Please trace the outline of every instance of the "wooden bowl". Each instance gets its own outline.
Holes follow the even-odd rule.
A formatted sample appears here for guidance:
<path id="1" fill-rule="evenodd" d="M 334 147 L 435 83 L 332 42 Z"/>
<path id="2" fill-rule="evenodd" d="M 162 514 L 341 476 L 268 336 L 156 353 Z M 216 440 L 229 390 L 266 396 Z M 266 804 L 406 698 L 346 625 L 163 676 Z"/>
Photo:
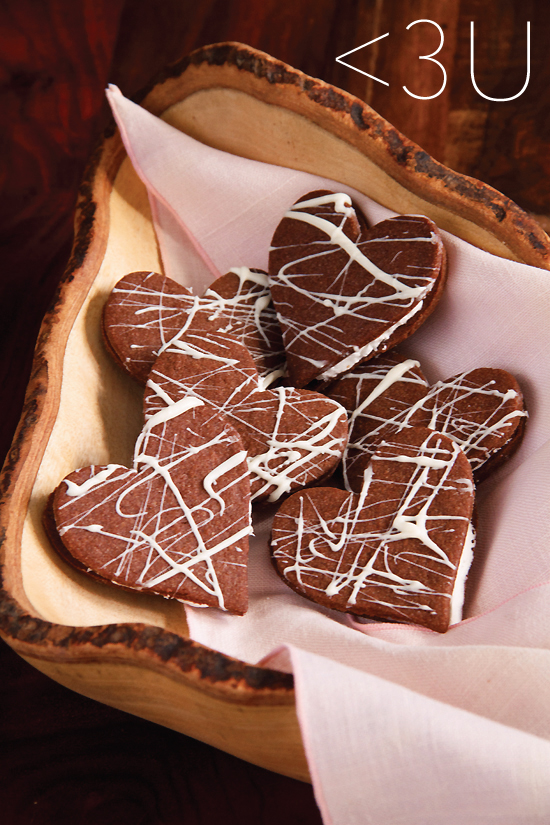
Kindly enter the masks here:
<path id="1" fill-rule="evenodd" d="M 134 440 L 141 426 L 141 390 L 112 363 L 102 344 L 99 325 L 102 306 L 115 281 L 131 270 L 161 269 L 146 193 L 128 161 L 118 133 L 112 126 L 94 154 L 80 192 L 74 249 L 54 305 L 43 321 L 21 421 L 3 471 L 1 519 L 3 587 L 0 593 L 0 630 L 5 640 L 30 663 L 57 681 L 85 695 L 188 734 L 263 767 L 301 779 L 309 777 L 295 710 L 292 676 L 240 662 L 189 641 L 183 606 L 153 597 L 115 591 L 90 581 L 65 565 L 51 550 L 40 521 L 47 497 L 67 473 L 85 464 L 130 463 Z M 456 174 L 437 163 L 361 101 L 247 46 L 229 43 L 201 49 L 163 75 L 145 95 L 141 105 L 204 143 L 236 154 L 326 176 L 354 187 L 395 211 L 427 214 L 445 229 L 497 255 L 550 269 L 550 242 L 543 230 L 513 203 L 483 183 Z"/>

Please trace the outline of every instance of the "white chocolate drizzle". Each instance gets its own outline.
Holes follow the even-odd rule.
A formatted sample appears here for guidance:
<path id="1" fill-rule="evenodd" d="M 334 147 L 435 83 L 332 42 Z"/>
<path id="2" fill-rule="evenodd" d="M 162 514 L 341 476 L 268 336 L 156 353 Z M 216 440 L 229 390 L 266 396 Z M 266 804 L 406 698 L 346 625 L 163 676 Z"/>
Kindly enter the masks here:
<path id="1" fill-rule="evenodd" d="M 393 366 L 387 371 L 383 370 L 381 379 L 365 399 L 361 401 L 351 414 L 349 422 L 351 428 L 355 422 L 356 418 L 363 415 L 365 410 L 378 398 L 385 393 L 397 382 L 402 382 L 407 373 L 412 369 L 420 366 L 419 362 L 411 359 L 406 359 Z M 372 372 L 368 376 L 372 378 Z"/>
<path id="2" fill-rule="evenodd" d="M 454 591 L 453 622 L 457 617 L 473 543 L 470 522 L 474 490 L 471 477 L 465 477 L 462 472 L 466 463 L 458 445 L 437 433 L 426 432 L 416 453 L 400 450 L 399 439 L 375 455 L 365 474 L 360 494 L 341 494 L 336 505 L 328 512 L 321 505 L 323 490 L 319 488 L 296 494 L 283 505 L 274 522 L 272 544 L 274 559 L 283 577 L 296 589 L 325 605 L 357 614 L 430 625 L 430 619 L 422 619 L 423 614 L 435 615 L 441 608 L 450 616 L 451 597 Z M 392 463 L 411 466 L 407 478 L 391 470 Z M 437 500 L 443 493 L 448 508 L 442 513 Z M 461 568 L 459 561 L 465 551 L 467 558 Z M 454 584 L 460 568 L 460 583 Z"/>
<path id="3" fill-rule="evenodd" d="M 347 222 L 355 214 L 348 196 L 340 192 L 311 198 L 297 203 L 285 214 L 284 219 L 304 223 L 318 231 L 318 237 L 308 243 L 270 247 L 270 285 L 278 312 L 290 365 L 307 364 L 307 378 L 332 379 L 385 346 L 399 328 L 409 324 L 423 308 L 425 299 L 434 287 L 443 259 L 442 243 L 423 217 L 411 216 L 389 219 L 386 236 L 369 238 L 360 232 L 356 238 L 351 237 Z M 376 254 L 385 243 L 392 250 L 391 272 L 382 270 L 369 255 L 369 247 Z M 427 256 L 424 266 L 414 262 L 409 251 L 414 244 L 435 246 L 438 250 Z M 356 329 L 361 328 L 361 345 L 346 338 L 346 330 Z M 399 237 L 390 237 L 392 221 L 396 228 L 401 227 Z M 333 269 L 335 273 L 330 280 L 324 273 Z M 314 374 L 310 366 L 316 366 L 320 373 Z"/>
<path id="4" fill-rule="evenodd" d="M 463 551 L 460 560 L 451 599 L 450 625 L 458 624 L 462 619 L 465 596 L 465 589 L 467 577 L 474 557 L 475 539 L 475 532 L 471 523 L 466 537 Z"/>
<path id="5" fill-rule="evenodd" d="M 266 441 L 267 450 L 263 452 L 249 457 L 248 462 L 250 473 L 264 483 L 252 494 L 252 499 L 263 498 L 268 491 L 268 501 L 276 501 L 297 486 L 297 479 L 302 476 L 302 472 L 323 457 L 334 457 L 336 464 L 342 454 L 343 444 L 342 435 L 333 435 L 342 421 L 342 409 L 338 404 L 327 414 L 319 418 L 305 419 L 305 430 L 289 433 L 284 424 L 284 420 L 293 409 L 299 405 L 302 419 L 304 402 L 299 397 L 295 390 L 280 387 L 273 391 L 278 400 L 274 426 Z M 238 409 L 236 413 L 242 425 L 246 423 L 246 419 Z M 304 482 L 307 477 L 304 471 Z"/>
<path id="6" fill-rule="evenodd" d="M 144 381 L 155 358 L 171 346 L 189 347 L 192 355 L 194 345 L 188 338 L 194 332 L 199 340 L 205 338 L 205 327 L 220 332 L 229 332 L 248 348 L 264 380 L 271 384 L 285 368 L 286 361 L 280 328 L 272 303 L 265 272 L 238 266 L 214 283 L 202 298 L 191 294 L 189 290 L 156 273 L 133 273 L 125 277 L 116 285 L 108 302 L 105 327 L 107 336 L 113 348 L 130 372 L 137 370 Z M 216 291 L 217 283 L 224 293 L 231 285 L 236 291 L 226 298 Z M 237 284 L 226 282 L 230 275 L 236 276 Z M 122 316 L 116 314 L 122 310 Z"/>
<path id="7" fill-rule="evenodd" d="M 248 349 L 256 365 L 265 387 L 274 382 L 286 372 L 286 360 L 282 336 L 277 316 L 272 303 L 267 274 L 263 271 L 242 266 L 230 269 L 228 274 L 219 279 L 203 294 L 202 303 L 211 314 L 211 318 L 215 320 L 222 318 L 227 322 L 223 329 L 228 332 Z M 222 285 L 229 275 L 236 275 L 238 284 L 231 297 L 221 294 L 218 289 L 224 291 Z"/>
<path id="8" fill-rule="evenodd" d="M 228 570 L 232 580 L 243 582 L 246 592 L 246 540 L 251 531 L 249 501 L 249 478 L 246 463 L 246 453 L 235 430 L 200 399 L 189 396 L 162 408 L 148 419 L 136 443 L 133 470 L 116 464 L 101 468 L 90 467 L 84 481 L 65 480 L 66 494 L 57 508 L 56 519 L 58 531 L 69 551 L 90 568 L 92 555 L 87 563 L 72 548 L 72 534 L 77 549 L 79 544 L 78 534 L 92 533 L 101 550 L 101 564 L 94 568 L 96 573 L 117 583 L 140 589 L 152 590 L 187 601 L 226 608 L 223 582 Z M 235 577 L 230 571 L 239 569 L 243 571 Z"/>
<path id="9" fill-rule="evenodd" d="M 126 276 L 115 286 L 107 303 L 104 328 L 111 345 L 127 369 L 134 374 L 147 374 L 155 357 L 183 328 L 187 329 L 192 326 L 200 309 L 198 299 L 187 289 L 154 272 L 136 272 Z M 123 315 L 119 315 L 119 309 L 123 309 Z"/>
<path id="10" fill-rule="evenodd" d="M 259 377 L 244 347 L 226 336 L 225 343 L 235 363 L 213 362 L 206 356 L 203 362 L 192 364 L 185 352 L 171 347 L 158 359 L 147 383 L 145 398 L 145 417 L 154 415 L 167 404 L 179 403 L 183 397 L 197 397 L 212 405 L 228 418 L 240 433 L 248 453 L 248 464 L 251 475 L 252 499 L 278 500 L 281 496 L 330 472 L 338 464 L 347 441 L 346 413 L 341 405 L 316 393 L 281 387 L 271 390 L 262 389 Z M 209 341 L 213 353 L 218 352 L 218 344 Z"/>
<path id="11" fill-rule="evenodd" d="M 309 208 L 313 208 L 333 202 L 335 206 L 335 210 L 349 216 L 349 211 L 337 208 L 337 200 L 331 197 L 324 196 L 297 203 L 285 214 L 286 218 L 298 220 L 311 225 L 327 235 L 331 244 L 335 245 L 347 253 L 350 260 L 358 263 L 376 279 L 391 287 L 397 295 L 407 298 L 419 298 L 425 294 L 425 287 L 411 287 L 376 266 L 343 231 L 342 224 L 336 226 L 329 221 L 316 215 L 300 211 Z M 347 314 L 355 304 L 362 302 L 362 296 L 344 296 L 327 294 L 322 300 L 323 306 L 330 307 L 336 315 Z M 408 240 L 433 242 L 433 232 L 431 238 L 414 238 Z M 283 267 L 282 273 L 288 267 Z M 342 194 L 338 193 L 336 198 Z"/>
<path id="12" fill-rule="evenodd" d="M 66 495 L 72 497 L 79 497 L 85 494 L 95 487 L 104 483 L 116 470 L 121 468 L 121 465 L 109 464 L 97 473 L 92 474 L 85 482 L 78 484 L 73 481 L 67 479 L 63 480 L 66 485 Z"/>
<path id="13" fill-rule="evenodd" d="M 348 489 L 355 489 L 356 474 L 353 466 L 373 453 L 380 439 L 390 432 L 399 432 L 414 426 L 424 426 L 446 434 L 460 446 L 476 471 L 505 446 L 521 419 L 526 417 L 520 392 L 515 387 L 515 380 L 502 370 L 480 369 L 462 373 L 432 386 L 414 403 L 407 407 L 399 398 L 398 383 L 402 381 L 404 366 L 415 362 L 403 362 L 385 372 L 384 367 L 364 377 L 371 379 L 377 378 L 379 382 L 359 404 L 350 417 L 350 441 L 344 457 L 344 473 Z M 393 414 L 384 416 L 376 412 L 376 400 L 385 395 L 393 406 Z M 495 375 L 504 383 L 513 381 L 514 385 L 498 389 Z"/>

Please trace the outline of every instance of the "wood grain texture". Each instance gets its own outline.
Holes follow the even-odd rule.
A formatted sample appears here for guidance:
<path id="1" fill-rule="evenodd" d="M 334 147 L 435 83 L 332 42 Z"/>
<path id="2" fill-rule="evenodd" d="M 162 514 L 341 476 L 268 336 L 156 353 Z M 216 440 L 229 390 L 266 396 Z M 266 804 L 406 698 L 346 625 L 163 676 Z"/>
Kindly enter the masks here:
<path id="1" fill-rule="evenodd" d="M 93 701 L 71 691 L 42 675 L 2 643 L 0 647 L 0 667 L 3 677 L 0 687 L 1 714 L 0 800 L 3 821 L 12 825 L 158 825 L 277 825 L 281 822 L 320 825 L 321 821 L 310 785 L 256 767 L 193 739 Z"/>
<path id="2" fill-rule="evenodd" d="M 114 458 L 112 447 L 128 452 L 128 427 L 111 430 L 94 400 L 105 389 L 108 373 L 114 369 L 101 346 L 93 345 L 101 336 L 97 308 L 122 272 L 126 272 L 135 247 L 136 220 L 140 226 L 141 255 L 158 254 L 142 185 L 133 172 L 134 190 L 122 174 L 120 137 L 110 129 L 82 186 L 75 248 L 56 303 L 43 325 L 23 422 L 4 474 L 5 500 L 1 515 L 5 531 L 6 585 L 2 595 L 2 632 L 32 664 L 66 686 L 208 742 L 264 766 L 305 779 L 307 772 L 288 677 L 233 661 L 150 624 L 165 624 L 166 616 L 109 620 L 150 623 L 101 626 L 97 601 L 87 621 L 81 621 L 86 595 L 82 590 L 74 613 L 63 614 L 69 580 L 58 572 L 53 597 L 40 608 L 46 577 L 39 570 L 50 550 L 31 529 L 34 511 L 41 513 L 54 478 L 63 477 L 59 462 L 68 462 L 68 468 L 87 463 L 87 448 L 105 450 L 98 463 Z M 328 156 L 342 180 L 356 183 L 367 195 L 377 194 L 390 208 L 421 201 L 430 215 L 438 203 L 443 224 L 461 233 L 465 223 L 475 230 L 474 242 L 509 240 L 509 250 L 532 255 L 535 226 L 500 195 L 480 183 L 470 192 L 471 184 L 446 172 L 360 101 L 246 46 L 224 44 L 199 50 L 164 75 L 143 102 L 159 115 L 167 105 L 174 125 L 203 124 L 205 141 L 250 157 L 322 172 Z M 109 406 L 118 420 L 128 421 L 124 375 L 110 387 Z M 285 140 L 258 141 L 257 123 L 261 122 L 275 135 L 284 121 Z M 22 584 L 26 553 L 34 557 Z M 27 511 L 26 533 L 18 514 Z M 219 111 L 235 113 L 219 123 Z M 130 206 L 143 200 L 141 212 Z M 71 629 L 71 623 L 94 626 Z M 51 621 L 36 617 L 36 608 Z M 229 95 L 229 108 L 219 95 Z M 540 248 L 547 257 L 548 243 Z"/>
<path id="3" fill-rule="evenodd" d="M 114 0 L 52 0 L 43 6 L 29 0 L 9 0 L 1 8 L 0 98 L 3 107 L 0 229 L 3 257 L 0 289 L 1 393 L 3 424 L 0 434 L 0 452 L 6 453 L 18 418 L 40 318 L 54 294 L 70 250 L 75 194 L 93 142 L 108 118 L 102 94 L 107 79 L 119 84 L 125 93 L 133 96 L 159 69 L 197 47 L 224 39 L 245 42 L 360 96 L 433 155 L 459 171 L 481 177 L 544 218 L 550 211 L 548 185 L 549 93 L 545 35 L 550 9 L 534 0 L 413 2 L 394 0 L 297 0 L 292 5 L 266 1 Z M 4 725 L 0 735 L 7 745 L 0 799 L 9 823 L 206 823 L 320 823 L 311 787 L 266 772 L 179 735 L 76 696 L 37 673 L 2 645 Z M 427 95 L 439 78 L 426 73 L 425 66 L 404 50 L 401 27 L 423 16 L 447 24 L 446 45 L 441 57 L 450 77 L 445 96 L 410 108 L 401 84 Z M 524 20 L 533 20 L 533 76 L 527 92 L 516 102 L 492 103 L 479 99 L 469 84 L 469 20 L 475 20 L 479 38 L 475 75 L 485 93 L 503 96 L 516 93 L 524 76 Z M 389 92 L 336 63 L 334 57 L 388 30 L 392 25 L 392 53 L 380 49 L 362 57 L 375 75 L 394 80 Z"/>
<path id="4" fill-rule="evenodd" d="M 333 0 L 297 0 L 293 3 L 206 0 L 196 6 L 171 0 L 159 5 L 143 0 L 125 8 L 111 77 L 130 95 L 146 83 L 155 70 L 202 45 L 235 39 L 267 52 L 312 76 L 321 78 L 360 97 L 427 152 L 455 170 L 484 180 L 532 212 L 550 215 L 550 195 L 545 184 L 550 166 L 546 149 L 550 136 L 547 108 L 550 103 L 547 49 L 544 33 L 550 24 L 550 6 L 531 0 Z M 531 79 L 522 97 L 508 103 L 486 101 L 474 90 L 470 78 L 470 20 L 475 24 L 475 77 L 479 88 L 487 95 L 504 99 L 521 90 L 526 73 L 526 20 L 532 21 Z M 403 85 L 418 95 L 432 95 L 441 87 L 442 71 L 436 64 L 418 59 L 439 47 L 439 34 L 433 24 L 418 24 L 407 31 L 406 26 L 422 18 L 437 22 L 444 31 L 444 47 L 436 57 L 448 71 L 445 91 L 433 100 L 416 100 L 405 93 Z M 389 88 L 335 62 L 336 57 L 387 32 L 391 36 L 351 56 L 345 61 L 390 83 Z M 141 48 L 145 31 L 148 42 L 146 61 Z"/>
<path id="5" fill-rule="evenodd" d="M 359 96 L 433 156 L 460 172 L 482 178 L 540 217 L 544 226 L 550 213 L 548 141 L 549 70 L 544 34 L 550 22 L 550 7 L 532 0 L 443 0 L 298 0 L 290 5 L 268 0 L 203 0 L 199 3 L 179 0 L 114 0 L 110 2 L 54 0 L 37 8 L 31 0 L 8 0 L 0 11 L 1 75 L 0 98 L 5 116 L 2 129 L 3 163 L 1 180 L 0 233 L 3 249 L 3 268 L 0 292 L 2 308 L 0 377 L 11 398 L 0 437 L 0 454 L 5 455 L 16 425 L 40 318 L 50 301 L 69 252 L 74 198 L 92 143 L 109 117 L 102 93 L 107 80 L 117 83 L 127 95 L 134 95 L 159 69 L 199 46 L 223 40 L 236 40 L 264 50 L 315 77 L 320 77 Z M 532 20 L 532 80 L 523 96 L 509 103 L 489 103 L 478 96 L 469 80 L 469 21 L 476 24 L 476 79 L 485 93 L 503 97 L 517 92 L 525 75 L 525 19 Z M 417 58 L 437 45 L 438 32 L 426 23 L 406 32 L 406 24 L 423 17 L 441 23 L 446 41 L 439 57 L 448 71 L 446 91 L 434 101 L 415 101 L 402 90 L 403 83 L 421 95 L 431 93 L 440 84 L 440 68 Z M 335 57 L 387 31 L 391 37 L 350 58 L 353 64 L 391 82 L 386 88 L 335 62 Z"/>
<path id="6" fill-rule="evenodd" d="M 0 241 L 2 248 L 0 351 L 0 384 L 6 388 L 0 449 L 5 456 L 18 418 L 32 354 L 32 347 L 42 316 L 51 299 L 70 252 L 74 207 L 79 183 L 94 141 L 106 118 L 103 89 L 108 77 L 124 0 L 105 2 L 55 0 L 47 4 L 7 2 L 0 8 L 0 102 L 2 109 L 2 151 L 0 215 Z"/>

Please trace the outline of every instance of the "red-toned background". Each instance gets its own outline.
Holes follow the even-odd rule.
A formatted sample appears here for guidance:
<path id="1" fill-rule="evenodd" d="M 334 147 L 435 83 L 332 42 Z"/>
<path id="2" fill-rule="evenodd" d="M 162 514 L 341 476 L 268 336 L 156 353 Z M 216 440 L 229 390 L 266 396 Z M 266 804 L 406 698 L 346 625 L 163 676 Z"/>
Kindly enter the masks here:
<path id="1" fill-rule="evenodd" d="M 131 97 L 159 70 L 196 47 L 224 40 L 239 40 L 266 51 L 300 69 L 338 85 L 366 101 L 439 160 L 457 170 L 490 182 L 550 226 L 550 152 L 550 70 L 544 33 L 550 26 L 550 5 L 526 0 L 292 0 L 95 0 L 5 0 L 0 5 L 0 247 L 0 453 L 3 459 L 17 424 L 40 321 L 53 296 L 70 251 L 74 201 L 87 158 L 108 117 L 103 90 L 110 81 Z M 36 672 L 1 643 L 0 648 L 1 753 L 0 762 L 0 819 L 8 824 L 158 825 L 273 825 L 282 821 L 298 825 L 321 823 L 310 787 L 249 765 L 202 744 L 73 694 Z M 507 98 L 521 90 L 526 74 L 526 20 L 532 21 L 531 78 L 526 92 L 512 102 L 490 102 L 476 93 L 470 79 L 470 23 L 473 19 L 476 33 L 475 76 L 479 87 L 488 97 Z M 404 93 L 403 84 L 418 95 L 433 95 L 442 84 L 441 68 L 418 57 L 433 53 L 441 41 L 435 26 L 422 22 L 407 30 L 409 22 L 428 19 L 440 23 L 445 42 L 437 57 L 447 70 L 447 86 L 435 100 L 417 100 Z M 335 62 L 335 57 L 387 32 L 391 35 L 345 61 L 389 82 L 389 88 Z"/>

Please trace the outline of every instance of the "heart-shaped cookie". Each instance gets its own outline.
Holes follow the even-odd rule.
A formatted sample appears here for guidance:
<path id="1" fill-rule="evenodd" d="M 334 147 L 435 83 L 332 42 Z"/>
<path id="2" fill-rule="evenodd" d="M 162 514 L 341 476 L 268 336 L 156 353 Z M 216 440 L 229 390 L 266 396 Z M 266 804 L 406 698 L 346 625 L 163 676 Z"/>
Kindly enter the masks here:
<path id="1" fill-rule="evenodd" d="M 169 341 L 183 330 L 187 331 L 196 322 L 208 322 L 208 315 L 199 313 L 199 299 L 188 289 L 156 272 L 132 272 L 120 280 L 113 289 L 104 307 L 102 321 L 103 336 L 107 347 L 117 362 L 140 383 L 145 383 L 156 356 Z"/>
<path id="2" fill-rule="evenodd" d="M 202 342 L 201 351 L 185 337 L 175 339 L 157 359 L 147 382 L 144 403 L 146 417 L 156 414 L 166 406 L 189 396 L 200 398 L 227 416 L 238 431 L 248 454 L 252 500 L 268 499 L 272 501 L 293 490 L 318 481 L 330 475 L 339 463 L 347 441 L 347 415 L 341 405 L 317 393 L 283 387 L 263 391 L 252 358 L 244 346 L 226 334 L 217 334 Z"/>
<path id="3" fill-rule="evenodd" d="M 417 362 L 388 352 L 363 365 L 325 390 L 326 394 L 343 404 L 350 414 L 350 437 L 343 461 L 344 477 L 347 489 L 359 492 L 362 485 L 363 456 L 372 456 L 381 440 L 410 427 L 423 426 L 444 433 L 458 443 L 470 461 L 476 481 L 482 480 L 513 452 L 520 443 L 526 418 L 522 393 L 517 381 L 510 373 L 502 369 L 480 368 L 457 375 L 428 387 Z"/>
<path id="4" fill-rule="evenodd" d="M 260 270 L 241 267 L 232 270 L 215 281 L 201 298 L 172 280 L 154 272 L 134 272 L 121 279 L 112 291 L 105 305 L 103 315 L 103 335 L 108 348 L 117 362 L 140 382 L 145 383 L 155 359 L 173 338 L 193 331 L 206 338 L 210 330 L 225 330 L 249 349 L 266 387 L 286 372 L 285 353 L 280 329 L 267 284 L 267 274 Z"/>
<path id="5" fill-rule="evenodd" d="M 393 422 L 405 415 L 420 399 L 424 399 L 429 387 L 417 361 L 406 358 L 394 349 L 359 365 L 323 389 L 324 394 L 340 403 L 348 411 L 349 441 L 344 455 L 343 472 L 345 485 L 348 490 L 361 491 L 362 480 L 354 470 L 354 466 L 361 453 L 372 455 L 386 430 L 392 427 Z"/>
<path id="6" fill-rule="evenodd" d="M 71 473 L 54 492 L 45 522 L 53 544 L 67 562 L 97 579 L 129 589 L 155 593 L 191 604 L 214 606 L 240 615 L 247 609 L 247 557 L 250 528 L 249 507 L 249 479 L 245 451 L 237 433 L 227 420 L 197 398 L 186 398 L 149 419 L 136 443 L 133 469 L 118 465 L 88 467 Z"/>
<path id="7" fill-rule="evenodd" d="M 213 318 L 222 320 L 224 330 L 246 347 L 251 355 L 261 378 L 263 387 L 267 388 L 286 374 L 286 359 L 281 330 L 271 298 L 267 273 L 261 270 L 244 267 L 233 268 L 226 274 L 215 281 L 204 294 L 201 300 L 201 306 L 205 306 Z"/>
<path id="8" fill-rule="evenodd" d="M 274 519 L 271 545 L 275 568 L 286 583 L 300 594 L 324 606 L 363 617 L 418 624 L 442 632 L 461 618 L 464 583 L 472 555 L 473 535 L 471 524 L 474 496 L 474 487 L 469 462 L 456 444 L 444 435 L 421 428 L 406 430 L 382 445 L 365 468 L 363 488 L 359 494 L 319 487 L 294 494 L 283 503 Z"/>
<path id="9" fill-rule="evenodd" d="M 274 234 L 269 259 L 269 281 L 273 302 L 279 316 L 287 358 L 288 369 L 292 385 L 302 387 L 314 380 L 327 381 L 350 369 L 356 364 L 399 343 L 415 331 L 433 310 L 442 292 L 445 276 L 445 253 L 442 241 L 434 223 L 423 216 L 400 216 L 383 221 L 370 229 L 364 227 L 347 194 L 318 191 L 304 196 L 287 212 Z"/>

